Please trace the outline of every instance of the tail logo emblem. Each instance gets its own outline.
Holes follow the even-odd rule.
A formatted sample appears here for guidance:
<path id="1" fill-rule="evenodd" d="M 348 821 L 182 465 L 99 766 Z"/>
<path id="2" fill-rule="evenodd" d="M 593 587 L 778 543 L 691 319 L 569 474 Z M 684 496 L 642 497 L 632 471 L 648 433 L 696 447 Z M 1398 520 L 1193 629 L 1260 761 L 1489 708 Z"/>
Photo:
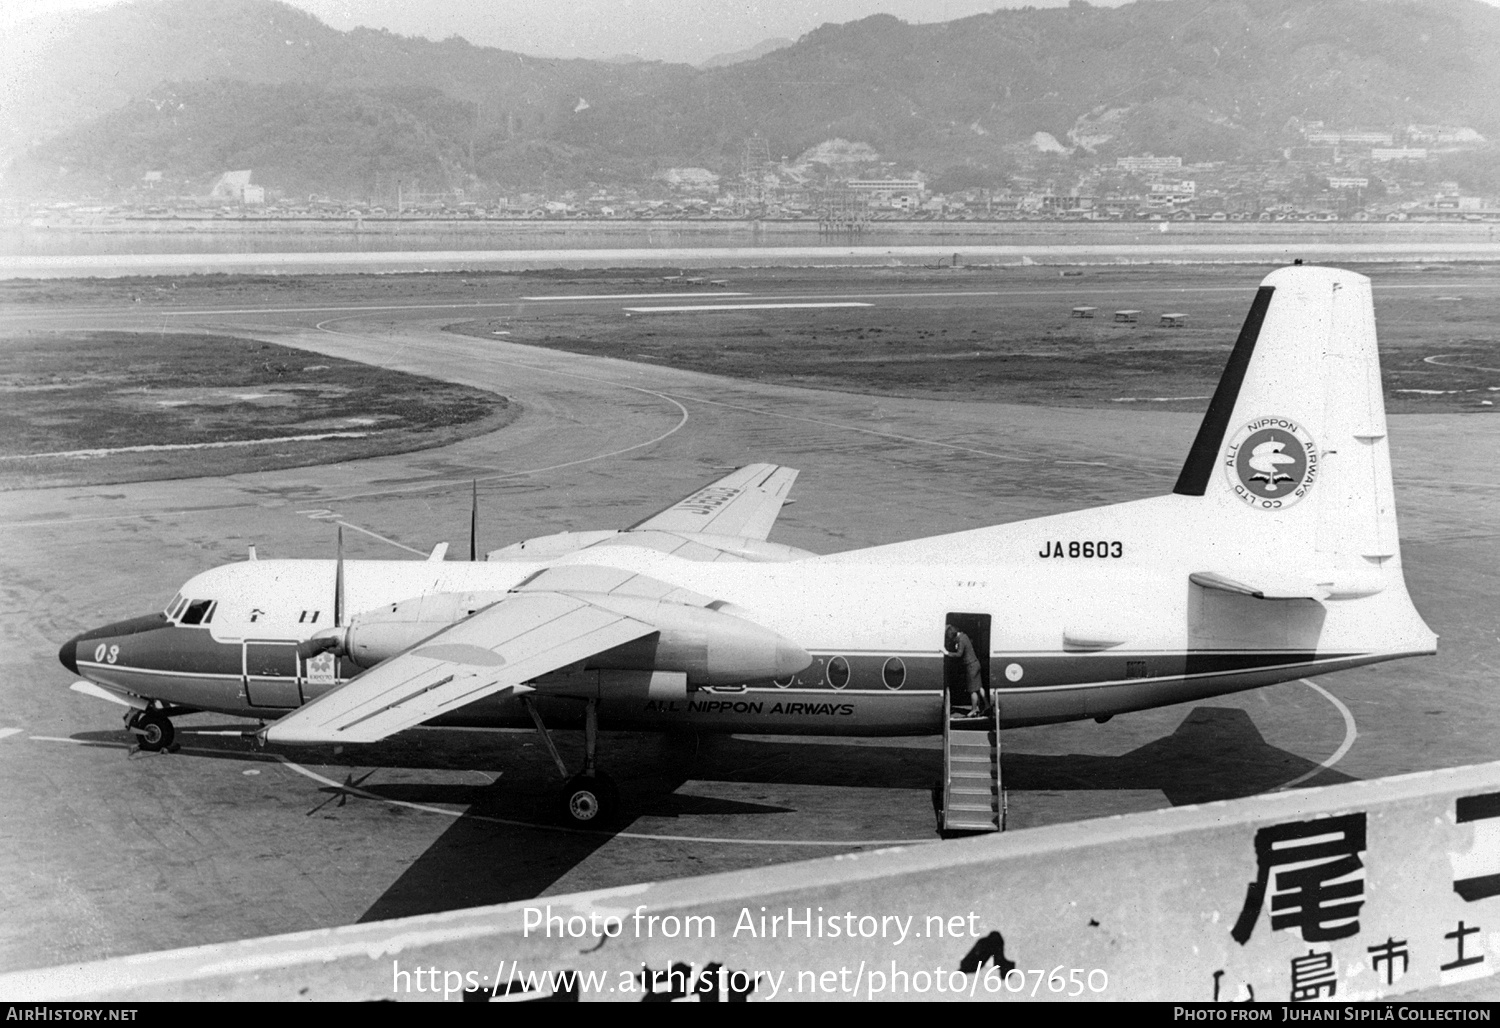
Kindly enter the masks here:
<path id="1" fill-rule="evenodd" d="M 1277 417 L 1262 417 L 1250 421 L 1232 438 L 1223 460 L 1227 480 L 1235 496 L 1248 506 L 1269 510 L 1285 509 L 1296 503 L 1310 490 L 1317 478 L 1319 454 L 1312 437 L 1294 420 Z"/>

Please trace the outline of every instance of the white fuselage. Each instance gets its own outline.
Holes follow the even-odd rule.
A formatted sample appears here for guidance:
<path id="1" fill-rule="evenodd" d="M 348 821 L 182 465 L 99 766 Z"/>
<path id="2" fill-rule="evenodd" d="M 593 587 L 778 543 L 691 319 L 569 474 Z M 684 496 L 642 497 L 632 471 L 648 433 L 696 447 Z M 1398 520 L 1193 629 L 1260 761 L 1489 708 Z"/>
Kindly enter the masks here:
<path id="1" fill-rule="evenodd" d="M 1411 607 L 1397 563 L 1383 568 L 1378 591 L 1345 599 L 1259 599 L 1192 585 L 1189 574 L 1242 565 L 1246 540 L 1227 533 L 1201 500 L 1168 496 L 1065 515 L 822 557 L 778 563 L 711 563 L 625 546 L 593 548 L 538 562 L 349 561 L 344 564 L 348 613 L 354 617 L 420 596 L 472 595 L 484 606 L 540 570 L 577 564 L 625 569 L 732 604 L 750 620 L 793 641 L 814 657 L 810 666 L 792 677 L 697 689 L 684 700 L 606 700 L 600 714 L 608 727 L 833 734 L 924 734 L 940 730 L 945 682 L 943 628 L 953 614 L 981 617 L 986 677 L 1006 725 L 1093 718 L 1229 692 L 1433 649 L 1433 637 Z M 332 625 L 334 561 L 264 560 L 221 566 L 185 583 L 182 597 L 216 603 L 207 626 L 164 625 L 168 639 L 147 631 L 79 650 L 79 672 L 99 684 L 177 705 L 243 715 L 276 716 L 313 698 L 360 670 L 346 665 L 321 671 L 290 648 Z M 502 698 L 472 705 L 449 722 L 501 726 L 529 724 L 518 701 Z M 1272 538 L 1253 540 L 1257 567 L 1286 562 L 1307 571 L 1308 557 L 1281 552 Z M 549 717 L 567 725 L 581 706 L 561 699 L 548 702 Z M 163 660 L 162 645 L 198 658 Z M 183 632 L 201 640 L 184 650 Z"/>

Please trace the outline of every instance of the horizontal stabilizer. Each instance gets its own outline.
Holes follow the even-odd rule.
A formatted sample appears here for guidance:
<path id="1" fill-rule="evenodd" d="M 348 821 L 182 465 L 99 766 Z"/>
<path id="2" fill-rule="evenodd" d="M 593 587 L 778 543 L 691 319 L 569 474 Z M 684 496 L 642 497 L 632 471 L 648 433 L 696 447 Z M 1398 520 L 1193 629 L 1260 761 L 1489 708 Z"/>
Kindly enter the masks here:
<path id="1" fill-rule="evenodd" d="M 1292 599 L 1324 600 L 1328 598 L 1330 593 L 1329 587 L 1306 580 L 1292 578 L 1258 579 L 1248 583 L 1215 572 L 1196 572 L 1189 575 L 1191 582 L 1204 588 L 1269 600 Z"/>

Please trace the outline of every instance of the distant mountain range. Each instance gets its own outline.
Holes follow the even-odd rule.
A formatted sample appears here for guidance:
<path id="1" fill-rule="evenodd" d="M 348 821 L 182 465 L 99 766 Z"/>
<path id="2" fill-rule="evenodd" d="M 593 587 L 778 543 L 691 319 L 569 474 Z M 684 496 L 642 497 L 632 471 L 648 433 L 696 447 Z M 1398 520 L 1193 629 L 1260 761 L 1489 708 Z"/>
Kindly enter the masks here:
<path id="1" fill-rule="evenodd" d="M 703 69 L 726 67 L 757 59 L 775 51 L 794 45 L 795 40 L 777 37 L 765 40 L 747 49 L 714 55 L 696 65 Z"/>
<path id="2" fill-rule="evenodd" d="M 231 168 L 254 168 L 256 181 L 288 192 L 366 190 L 394 181 L 420 181 L 426 189 L 481 185 L 503 190 L 641 181 L 666 166 L 696 166 L 733 174 L 748 136 L 766 137 L 773 160 L 836 138 L 867 144 L 898 168 L 983 173 L 1012 164 L 1017 151 L 1049 137 L 1073 154 L 1171 153 L 1189 160 L 1249 157 L 1290 143 L 1295 119 L 1382 130 L 1414 123 L 1461 124 L 1500 140 L 1500 10 L 1475 0 L 1148 0 L 1124 6 L 1005 10 L 942 24 L 909 25 L 885 14 L 821 29 L 757 56 L 729 55 L 702 68 L 666 63 L 542 59 L 453 39 L 437 42 L 366 29 L 340 32 L 276 0 L 145 0 L 33 23 L 0 39 L 0 159 L 6 192 L 65 194 L 121 188 L 153 170 L 176 182 L 207 180 Z"/>

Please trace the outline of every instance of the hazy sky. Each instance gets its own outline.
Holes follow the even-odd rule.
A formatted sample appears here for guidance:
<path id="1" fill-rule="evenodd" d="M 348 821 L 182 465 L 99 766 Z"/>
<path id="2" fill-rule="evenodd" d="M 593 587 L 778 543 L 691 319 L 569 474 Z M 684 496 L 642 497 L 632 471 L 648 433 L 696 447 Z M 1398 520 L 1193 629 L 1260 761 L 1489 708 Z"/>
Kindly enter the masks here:
<path id="1" fill-rule="evenodd" d="M 365 26 L 439 39 L 458 34 L 472 42 L 538 55 L 607 58 L 623 54 L 695 63 L 717 54 L 744 49 L 771 37 L 796 38 L 826 22 L 848 22 L 883 11 L 911 22 L 941 22 L 1009 6 L 1062 6 L 1067 0 L 286 0 L 339 30 Z M 0 0 L 0 12 L 26 14 L 94 8 L 131 0 Z M 1123 0 L 1099 0 L 1112 5 Z"/>
<path id="2" fill-rule="evenodd" d="M 646 58 L 696 63 L 716 54 L 745 49 L 771 37 L 795 38 L 822 24 L 846 22 L 884 11 L 910 22 L 940 22 L 1001 8 L 1021 6 L 1062 6 L 1068 0 L 286 0 L 340 30 L 364 26 L 438 39 L 457 34 L 476 44 L 494 46 L 536 55 L 605 58 L 628 54 Z M 65 10 L 96 8 L 127 0 L 0 0 L 0 14 L 10 17 Z M 1115 6 L 1125 0 L 1093 0 L 1098 5 Z"/>

